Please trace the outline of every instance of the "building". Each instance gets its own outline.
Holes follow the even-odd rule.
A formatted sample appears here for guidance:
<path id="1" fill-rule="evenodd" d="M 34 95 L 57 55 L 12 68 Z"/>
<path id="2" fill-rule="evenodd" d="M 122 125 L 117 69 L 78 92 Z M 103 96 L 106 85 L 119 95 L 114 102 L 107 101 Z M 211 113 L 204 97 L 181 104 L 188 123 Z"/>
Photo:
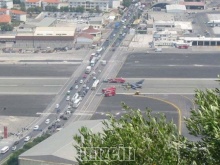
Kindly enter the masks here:
<path id="1" fill-rule="evenodd" d="M 117 9 L 119 6 L 120 8 L 121 2 L 120 0 L 109 0 L 109 8 Z"/>
<path id="2" fill-rule="evenodd" d="M 153 24 L 153 31 L 157 32 L 158 31 L 166 31 L 164 30 L 173 31 L 177 31 L 179 33 L 191 33 L 193 28 L 192 27 L 192 23 L 190 22 L 174 21 L 154 21 Z"/>
<path id="3" fill-rule="evenodd" d="M 11 18 L 11 20 L 14 20 L 26 22 L 26 13 L 22 11 L 18 10 L 11 10 L 3 8 L 0 8 L 0 15 L 5 14 L 9 15 Z"/>
<path id="4" fill-rule="evenodd" d="M 183 5 L 174 4 L 170 5 L 166 5 L 166 9 L 167 13 L 184 13 L 186 11 L 186 7 Z"/>
<path id="5" fill-rule="evenodd" d="M 194 9 L 192 10 L 196 9 L 200 9 L 199 10 L 203 9 L 203 11 L 206 7 L 206 6 L 205 2 L 201 2 L 203 1 L 199 2 L 181 2 L 178 4 L 185 5 L 186 9 Z"/>
<path id="6" fill-rule="evenodd" d="M 94 36 L 87 33 L 81 33 L 77 36 L 75 44 L 75 47 L 91 47 L 93 45 L 94 41 Z"/>
<path id="7" fill-rule="evenodd" d="M 101 31 L 93 28 L 93 26 L 88 26 L 90 27 L 82 31 L 83 33 L 87 33 L 97 38 L 100 38 L 101 36 Z"/>
<path id="8" fill-rule="evenodd" d="M 24 48 L 22 47 L 35 48 L 61 48 L 65 47 L 72 48 L 74 43 L 75 33 L 75 28 L 73 27 L 37 27 L 34 32 L 30 33 L 18 33 L 16 36 L 16 40 L 15 47 Z"/>
<path id="9" fill-rule="evenodd" d="M 58 9 L 60 9 L 60 1 L 58 0 L 43 0 L 42 2 L 43 8 L 45 11 L 45 7 L 48 6 L 53 6 L 57 8 Z"/>
<path id="10" fill-rule="evenodd" d="M 3 14 L 4 15 L 0 15 L 0 23 L 11 23 L 11 17 L 9 15 Z"/>
<path id="11" fill-rule="evenodd" d="M 164 30 L 166 31 L 157 32 L 153 34 L 153 43 L 152 41 L 153 46 L 173 46 L 176 42 L 178 37 L 178 33 L 175 31 L 170 31 Z"/>
<path id="12" fill-rule="evenodd" d="M 13 8 L 13 0 L 0 0 L 0 8 L 4 8 L 9 9 Z"/>
<path id="13" fill-rule="evenodd" d="M 87 127 L 88 128 L 94 133 L 103 132 L 102 128 L 104 127 L 101 121 L 102 120 L 87 120 L 83 121 L 77 121 L 69 125 L 42 142 L 30 149 L 19 156 L 19 165 L 50 165 L 48 164 L 55 165 L 74 165 L 78 164 L 76 159 L 77 155 L 77 152 L 74 147 L 77 143 L 73 140 L 73 136 L 77 134 L 79 135 L 79 131 L 78 130 L 83 126 Z"/>
<path id="14" fill-rule="evenodd" d="M 201 36 L 203 37 L 179 37 L 179 40 L 190 45 L 191 46 L 220 46 L 220 38 L 213 38 L 207 37 Z"/>
<path id="15" fill-rule="evenodd" d="M 41 0 L 26 0 L 25 3 L 25 8 L 27 9 L 33 7 L 33 8 L 36 7 L 41 7 Z"/>
<path id="16" fill-rule="evenodd" d="M 85 9 L 86 10 L 96 9 L 97 5 L 101 11 L 108 11 L 109 7 L 109 0 L 69 0 L 69 7 L 73 7 L 75 8 L 79 6 L 83 6 Z"/>
<path id="17" fill-rule="evenodd" d="M 103 17 L 101 16 L 99 17 L 91 17 L 89 21 L 89 25 L 93 27 L 95 29 L 99 29 L 103 27 L 104 23 Z"/>
<path id="18" fill-rule="evenodd" d="M 207 25 L 211 27 L 219 27 L 220 25 L 220 14 L 207 14 L 208 20 Z"/>

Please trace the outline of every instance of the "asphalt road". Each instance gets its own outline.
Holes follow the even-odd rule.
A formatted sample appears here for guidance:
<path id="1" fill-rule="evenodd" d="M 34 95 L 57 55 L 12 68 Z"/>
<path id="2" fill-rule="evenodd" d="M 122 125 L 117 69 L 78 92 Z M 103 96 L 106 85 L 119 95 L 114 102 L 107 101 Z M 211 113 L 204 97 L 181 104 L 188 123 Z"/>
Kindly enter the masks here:
<path id="1" fill-rule="evenodd" d="M 54 96 L 55 95 L 38 95 L 34 96 L 24 95 L 0 95 L 0 116 L 27 116 L 34 117 L 38 116 L 35 114 L 38 112 L 42 112 L 47 106 L 51 101 Z M 6 108 L 5 110 L 3 109 Z"/>
<path id="2" fill-rule="evenodd" d="M 164 53 L 136 54 L 136 53 L 128 55 L 127 59 L 122 68 L 116 77 L 135 78 L 216 78 L 219 73 L 220 66 L 219 65 L 220 58 L 219 54 L 215 53 L 210 54 L 206 53 L 196 54 L 171 54 L 173 53 L 165 54 Z"/>
<path id="3" fill-rule="evenodd" d="M 18 64 L 10 65 L 6 64 L 4 65 L 0 65 L 0 71 L 1 69 L 0 76 L 1 77 L 70 77 L 79 65 L 73 65 L 67 64 L 61 65 L 63 64 L 56 65 L 52 64 L 51 66 L 50 64 L 44 65 L 37 64 L 35 65 L 27 64 L 22 65 Z"/>

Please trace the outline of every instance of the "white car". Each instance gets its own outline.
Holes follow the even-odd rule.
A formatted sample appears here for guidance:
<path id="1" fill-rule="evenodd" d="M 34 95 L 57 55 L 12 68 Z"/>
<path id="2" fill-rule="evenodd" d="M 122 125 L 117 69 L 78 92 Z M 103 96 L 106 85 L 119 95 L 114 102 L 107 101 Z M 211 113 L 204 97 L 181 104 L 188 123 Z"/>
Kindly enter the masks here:
<path id="1" fill-rule="evenodd" d="M 16 150 L 16 146 L 13 146 L 12 149 L 12 151 L 15 151 Z"/>
<path id="2" fill-rule="evenodd" d="M 48 124 L 50 123 L 50 119 L 46 119 L 45 123 Z"/>
<path id="3" fill-rule="evenodd" d="M 78 89 L 78 85 L 77 86 L 76 84 L 75 89 Z"/>
<path id="4" fill-rule="evenodd" d="M 66 99 L 66 101 L 69 101 L 70 100 L 70 96 L 67 96 Z"/>
<path id="5" fill-rule="evenodd" d="M 60 122 L 60 119 L 56 119 L 56 122 Z"/>
<path id="6" fill-rule="evenodd" d="M 96 77 L 93 77 L 93 80 L 96 80 Z"/>
<path id="7" fill-rule="evenodd" d="M 30 140 L 30 136 L 26 136 L 28 137 L 25 137 L 24 142 L 28 142 Z"/>
<path id="8" fill-rule="evenodd" d="M 78 83 L 82 84 L 83 82 L 83 80 L 79 80 L 81 81 Z"/>
<path id="9" fill-rule="evenodd" d="M 59 104 L 56 104 L 56 108 L 58 109 L 59 108 Z"/>
<path id="10" fill-rule="evenodd" d="M 86 88 L 86 84 L 85 85 L 84 83 L 83 88 Z"/>
<path id="11" fill-rule="evenodd" d="M 101 70 L 98 70 L 99 73 L 101 73 Z"/>
<path id="12" fill-rule="evenodd" d="M 34 130 L 38 130 L 39 129 L 39 125 L 35 125 Z"/>

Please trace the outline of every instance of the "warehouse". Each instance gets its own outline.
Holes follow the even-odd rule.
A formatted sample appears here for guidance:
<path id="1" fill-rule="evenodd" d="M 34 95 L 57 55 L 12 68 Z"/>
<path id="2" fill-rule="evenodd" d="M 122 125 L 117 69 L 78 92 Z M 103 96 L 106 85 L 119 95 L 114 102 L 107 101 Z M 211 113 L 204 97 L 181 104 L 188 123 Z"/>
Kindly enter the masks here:
<path id="1" fill-rule="evenodd" d="M 25 47 L 32 48 L 61 48 L 66 47 L 71 48 L 73 47 L 75 31 L 75 28 L 71 27 L 37 27 L 33 33 L 18 33 L 16 36 L 16 42 L 15 47 L 20 48 L 27 48 Z"/>
<path id="2" fill-rule="evenodd" d="M 184 13 L 186 11 L 186 7 L 183 5 L 171 4 L 173 5 L 166 5 L 166 9 L 167 13 Z"/>
<path id="3" fill-rule="evenodd" d="M 76 143 L 73 139 L 73 135 L 79 134 L 79 129 L 83 126 L 84 126 L 90 129 L 93 133 L 102 132 L 103 124 L 102 125 L 102 120 L 89 120 L 85 121 L 77 121 L 69 125 L 61 130 L 55 134 L 37 145 L 25 152 L 19 156 L 19 165 L 50 165 L 48 164 L 55 165 L 74 165 L 78 164 L 76 159 L 77 153 L 77 152 L 73 146 L 77 144 Z"/>

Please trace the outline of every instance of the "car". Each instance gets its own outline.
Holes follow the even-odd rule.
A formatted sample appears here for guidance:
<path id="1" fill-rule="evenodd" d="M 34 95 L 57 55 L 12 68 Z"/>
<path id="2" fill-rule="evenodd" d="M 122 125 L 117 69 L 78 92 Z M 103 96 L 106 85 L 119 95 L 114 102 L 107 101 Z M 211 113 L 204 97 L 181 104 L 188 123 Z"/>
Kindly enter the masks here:
<path id="1" fill-rule="evenodd" d="M 16 150 L 16 146 L 13 146 L 12 149 L 12 151 L 15 151 Z"/>
<path id="2" fill-rule="evenodd" d="M 78 83 L 82 84 L 83 82 L 83 80 L 79 80 L 81 81 Z"/>
<path id="3" fill-rule="evenodd" d="M 93 75 L 95 75 L 97 73 L 93 71 L 92 74 Z"/>
<path id="4" fill-rule="evenodd" d="M 78 85 L 77 86 L 76 84 L 75 89 L 78 89 Z"/>
<path id="5" fill-rule="evenodd" d="M 99 73 L 101 73 L 101 70 L 98 70 Z"/>
<path id="6" fill-rule="evenodd" d="M 75 80 L 75 83 L 78 83 L 78 80 Z"/>
<path id="7" fill-rule="evenodd" d="M 19 141 L 15 141 L 14 144 L 15 145 L 19 144 Z"/>
<path id="8" fill-rule="evenodd" d="M 50 123 L 50 119 L 46 119 L 45 123 L 48 124 Z"/>
<path id="9" fill-rule="evenodd" d="M 52 126 L 50 126 L 49 125 L 48 130 L 52 129 Z"/>
<path id="10" fill-rule="evenodd" d="M 96 77 L 93 77 L 93 80 L 96 80 Z"/>
<path id="11" fill-rule="evenodd" d="M 69 89 L 67 92 L 67 95 L 70 95 L 71 91 Z"/>
<path id="12" fill-rule="evenodd" d="M 69 101 L 70 100 L 70 96 L 67 96 L 66 99 L 66 101 Z"/>
<path id="13" fill-rule="evenodd" d="M 26 136 L 24 140 L 24 142 L 28 142 L 29 141 L 31 137 L 30 136 Z"/>
<path id="14" fill-rule="evenodd" d="M 60 119 L 56 119 L 56 122 L 60 122 Z"/>
<path id="15" fill-rule="evenodd" d="M 86 86 L 86 90 L 89 90 L 91 88 L 87 87 Z"/>
<path id="16" fill-rule="evenodd" d="M 56 108 L 58 109 L 59 108 L 59 104 L 56 104 Z"/>
<path id="17" fill-rule="evenodd" d="M 86 84 L 85 85 L 84 83 L 83 88 L 86 88 Z"/>
<path id="18" fill-rule="evenodd" d="M 108 79 L 104 79 L 103 81 L 104 83 L 108 83 L 110 81 Z"/>
<path id="19" fill-rule="evenodd" d="M 72 88 L 74 87 L 70 87 L 70 90 L 74 89 Z"/>
<path id="20" fill-rule="evenodd" d="M 88 76 L 85 74 L 84 73 L 83 78 L 86 78 Z"/>
<path id="21" fill-rule="evenodd" d="M 36 130 L 40 129 L 39 128 L 39 125 L 35 125 L 33 129 Z"/>

